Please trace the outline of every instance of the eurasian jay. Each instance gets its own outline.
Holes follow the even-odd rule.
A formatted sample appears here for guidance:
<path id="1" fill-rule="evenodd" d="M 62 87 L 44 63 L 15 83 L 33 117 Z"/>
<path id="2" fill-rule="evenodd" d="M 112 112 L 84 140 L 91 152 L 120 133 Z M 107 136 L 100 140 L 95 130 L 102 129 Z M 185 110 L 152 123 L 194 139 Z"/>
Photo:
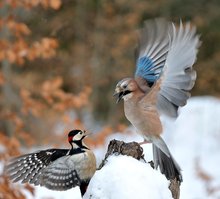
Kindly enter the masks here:
<path id="1" fill-rule="evenodd" d="M 193 87 L 196 79 L 196 73 L 193 69 L 192 66 L 196 60 L 196 57 L 200 43 L 199 37 L 196 33 L 196 28 L 187 23 L 184 27 L 181 21 L 178 27 L 170 22 L 168 22 L 163 19 L 147 20 L 143 28 L 139 31 L 138 44 L 136 51 L 136 70 L 134 78 L 126 78 L 118 82 L 115 89 L 115 96 L 117 96 L 117 103 L 122 99 L 124 100 L 124 110 L 126 118 L 129 120 L 139 134 L 143 136 L 145 142 L 150 142 L 153 146 L 153 155 L 154 165 L 156 169 L 159 167 L 162 174 L 165 174 L 167 179 L 177 179 L 180 183 L 182 180 L 181 169 L 171 154 L 166 144 L 161 136 L 163 130 L 160 115 L 165 114 L 171 117 L 177 117 L 178 108 L 184 106 L 187 100 L 190 96 L 190 91 Z"/>

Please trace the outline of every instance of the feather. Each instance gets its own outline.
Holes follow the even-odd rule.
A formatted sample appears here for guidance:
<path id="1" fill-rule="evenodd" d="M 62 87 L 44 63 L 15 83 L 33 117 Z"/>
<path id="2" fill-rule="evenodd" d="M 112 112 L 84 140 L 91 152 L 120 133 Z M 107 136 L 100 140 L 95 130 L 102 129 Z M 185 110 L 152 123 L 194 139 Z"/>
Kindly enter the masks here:
<path id="1" fill-rule="evenodd" d="M 160 75 L 165 63 L 169 47 L 169 34 L 168 36 L 169 23 L 162 19 L 156 19 L 154 20 L 150 20 L 146 21 L 144 26 L 139 32 L 139 39 L 138 46 L 136 50 L 136 70 L 135 75 L 138 82 L 138 78 L 142 78 L 150 85 L 156 81 Z"/>
<path id="2" fill-rule="evenodd" d="M 179 106 L 184 106 L 187 100 L 190 96 L 189 91 L 193 88 L 196 78 L 196 73 L 193 69 L 192 66 L 196 60 L 196 57 L 200 43 L 198 34 L 197 36 L 195 27 L 191 27 L 188 22 L 184 27 L 181 21 L 178 30 L 173 24 L 170 28 L 169 33 L 171 40 L 171 46 L 169 51 L 167 57 L 165 65 L 163 72 L 161 85 L 160 90 L 158 94 L 157 106 L 160 113 L 164 113 L 172 117 L 177 117 L 177 111 Z M 171 111 L 167 110 L 171 108 Z M 176 110 L 176 113 L 173 112 Z"/>
<path id="3" fill-rule="evenodd" d="M 71 157 L 72 156 L 65 156 L 58 159 L 54 162 L 49 165 L 44 169 L 43 168 L 42 173 L 40 177 L 40 185 L 43 186 L 47 187 L 48 189 L 55 190 L 65 190 L 69 189 L 78 185 L 80 185 L 81 182 L 76 171 L 73 164 L 68 164 L 68 162 Z"/>
<path id="4" fill-rule="evenodd" d="M 45 150 L 20 156 L 16 158 L 12 159 L 6 167 L 6 172 L 13 181 L 14 182 L 22 181 L 20 182 L 25 183 L 29 182 L 31 184 L 38 185 L 39 183 L 39 177 L 41 173 L 41 170 L 47 166 L 52 162 L 54 161 L 68 152 L 68 150 L 64 149 L 47 149 L 49 150 Z"/>
<path id="5" fill-rule="evenodd" d="M 156 169 L 159 167 L 162 174 L 164 174 L 168 180 L 176 178 L 179 182 L 180 182 L 184 181 L 182 179 L 181 170 L 179 166 L 175 160 L 170 153 L 168 148 L 162 138 L 161 137 L 159 138 L 155 138 L 153 141 L 153 153 L 154 165 Z"/>

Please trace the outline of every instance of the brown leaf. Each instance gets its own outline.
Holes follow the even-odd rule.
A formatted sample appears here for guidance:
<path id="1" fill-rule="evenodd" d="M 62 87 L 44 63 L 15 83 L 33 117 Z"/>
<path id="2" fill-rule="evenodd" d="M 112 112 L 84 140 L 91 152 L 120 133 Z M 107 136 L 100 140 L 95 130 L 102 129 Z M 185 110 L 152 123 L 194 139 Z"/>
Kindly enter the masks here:
<path id="1" fill-rule="evenodd" d="M 50 7 L 56 10 L 58 10 L 61 6 L 61 0 L 50 0 L 49 4 L 50 2 Z"/>
<path id="2" fill-rule="evenodd" d="M 6 52 L 6 58 L 10 61 L 8 62 L 14 63 L 16 60 L 16 55 L 12 50 L 8 49 Z"/>

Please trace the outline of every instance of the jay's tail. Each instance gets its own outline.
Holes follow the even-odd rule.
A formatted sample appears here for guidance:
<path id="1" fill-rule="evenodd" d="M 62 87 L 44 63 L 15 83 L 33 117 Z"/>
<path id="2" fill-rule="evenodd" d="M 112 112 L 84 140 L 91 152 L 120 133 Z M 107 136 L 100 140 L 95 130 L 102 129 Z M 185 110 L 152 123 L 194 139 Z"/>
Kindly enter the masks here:
<path id="1" fill-rule="evenodd" d="M 183 181 L 182 179 L 181 170 L 179 166 L 175 160 L 172 156 L 166 144 L 161 137 L 156 143 L 153 143 L 153 152 L 154 166 L 157 170 L 158 166 L 159 166 L 161 173 L 165 175 L 168 180 L 175 179 L 176 177 L 177 181 L 181 182 Z M 161 148 L 161 144 L 163 145 Z"/>

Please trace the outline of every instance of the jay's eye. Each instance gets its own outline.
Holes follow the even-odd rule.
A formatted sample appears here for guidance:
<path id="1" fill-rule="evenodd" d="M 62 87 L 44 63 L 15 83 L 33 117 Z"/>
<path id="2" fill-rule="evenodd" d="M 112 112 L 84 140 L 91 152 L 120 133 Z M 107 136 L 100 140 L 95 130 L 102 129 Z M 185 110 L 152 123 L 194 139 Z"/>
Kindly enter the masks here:
<path id="1" fill-rule="evenodd" d="M 123 85 L 122 88 L 125 89 L 127 88 L 127 85 Z"/>

